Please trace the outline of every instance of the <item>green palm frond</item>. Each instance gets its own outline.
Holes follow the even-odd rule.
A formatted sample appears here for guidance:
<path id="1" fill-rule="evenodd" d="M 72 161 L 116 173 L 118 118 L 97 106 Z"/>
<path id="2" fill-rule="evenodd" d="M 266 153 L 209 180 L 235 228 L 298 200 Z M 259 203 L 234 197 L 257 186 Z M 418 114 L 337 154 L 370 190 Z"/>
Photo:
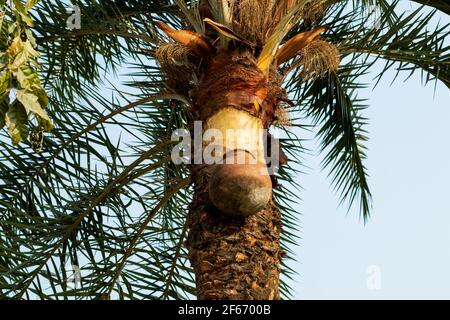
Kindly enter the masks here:
<path id="1" fill-rule="evenodd" d="M 362 115 L 365 107 L 364 100 L 357 99 L 357 90 L 367 86 L 358 79 L 369 72 L 372 66 L 381 59 L 386 61 L 384 68 L 376 76 L 377 82 L 391 69 L 395 69 L 398 75 L 403 72 L 409 77 L 413 72 L 421 72 L 425 83 L 439 80 L 448 86 L 450 75 L 450 47 L 446 41 L 449 34 L 449 25 L 432 27 L 436 11 L 423 12 L 423 8 L 397 15 L 396 10 L 398 1 L 384 7 L 378 24 L 373 25 L 370 16 L 360 16 L 360 10 L 348 10 L 347 4 L 342 3 L 331 7 L 320 24 L 333 26 L 323 37 L 336 44 L 341 52 L 342 64 L 337 74 L 329 74 L 323 79 L 303 84 L 300 75 L 300 70 L 295 69 L 288 80 L 287 85 L 288 90 L 299 104 L 298 108 L 318 127 L 318 136 L 325 156 L 323 164 L 328 169 L 332 183 L 339 192 L 342 201 L 347 200 L 350 206 L 357 200 L 360 205 L 360 212 L 365 220 L 369 217 L 371 205 L 371 195 L 367 179 L 368 175 L 364 164 L 367 133 L 364 128 L 367 121 Z"/>
<path id="2" fill-rule="evenodd" d="M 166 99 L 174 96 L 147 97 L 122 107 L 113 106 L 99 95 L 92 95 L 89 100 L 97 102 L 97 106 L 86 101 L 75 105 L 76 109 L 68 110 L 61 107 L 53 138 L 46 137 L 42 154 L 33 154 L 25 144 L 14 150 L 9 149 L 7 140 L 0 139 L 1 192 L 0 205 L 3 215 L 0 224 L 2 231 L 0 238 L 2 248 L 14 247 L 16 251 L 1 256 L 7 261 L 7 267 L 1 269 L 0 277 L 7 285 L 1 288 L 4 297 L 56 299 L 60 298 L 155 297 L 177 298 L 193 293 L 191 276 L 186 253 L 179 245 L 185 213 L 190 198 L 186 171 L 170 165 L 170 143 L 161 144 L 162 139 L 157 130 L 166 131 L 167 120 L 173 110 L 166 111 Z M 138 133 L 139 127 L 129 126 L 128 130 L 141 139 L 132 149 L 123 145 L 118 137 L 110 137 L 109 126 L 125 126 L 129 118 L 144 120 L 147 116 L 155 121 L 152 132 Z M 73 265 L 80 266 L 84 284 L 76 289 L 68 290 L 70 275 L 67 268 Z M 171 278 L 170 284 L 159 276 Z M 104 116 L 102 109 L 110 113 Z"/>
<path id="3" fill-rule="evenodd" d="M 329 74 L 323 78 L 307 85 L 302 93 L 296 97 L 300 104 L 306 117 L 311 119 L 314 126 L 318 127 L 318 138 L 321 143 L 321 150 L 324 154 L 323 167 L 328 169 L 332 184 L 341 197 L 341 201 L 347 201 L 350 207 L 357 201 L 360 205 L 360 211 L 365 221 L 369 217 L 371 205 L 371 193 L 369 187 L 367 170 L 364 164 L 366 148 L 364 144 L 367 140 L 367 133 L 364 129 L 367 120 L 361 115 L 365 108 L 363 101 L 356 99 L 355 90 L 364 87 L 356 82 L 357 77 L 365 73 L 366 65 L 351 61 L 340 68 L 337 74 Z"/>
<path id="4" fill-rule="evenodd" d="M 135 52 L 138 47 L 156 40 L 148 30 L 143 30 L 144 23 L 132 24 L 132 20 L 141 18 L 141 14 L 135 11 L 122 14 L 115 9 L 114 3 L 85 1 L 77 1 L 72 4 L 79 7 L 81 20 L 80 29 L 69 30 L 67 22 L 72 13 L 69 4 L 64 1 L 58 1 L 54 3 L 47 1 L 41 1 L 34 13 L 36 24 L 35 32 L 40 51 L 44 56 L 42 73 L 46 84 L 52 87 L 54 94 L 67 102 L 74 99 L 76 95 L 82 94 L 83 83 L 88 83 L 93 86 L 100 84 L 105 73 L 108 69 L 115 70 L 120 63 Z M 151 13 L 149 10 L 143 12 Z"/>
<path id="5" fill-rule="evenodd" d="M 375 28 L 371 28 L 367 30 L 356 30 L 354 37 L 340 43 L 339 47 L 343 55 L 350 53 L 362 53 L 386 60 L 385 67 L 378 76 L 379 80 L 387 70 L 395 66 L 398 72 L 405 71 L 411 74 L 418 70 L 424 72 L 426 82 L 433 80 L 441 80 L 446 86 L 450 87 L 450 46 L 447 41 L 448 37 L 449 24 L 438 26 L 430 30 L 429 26 L 436 12 L 422 13 L 422 7 L 409 14 L 402 14 L 394 25 L 390 25 L 382 22 Z M 385 16 L 379 21 L 386 21 Z M 391 10 L 394 10 L 394 5 Z"/>
<path id="6" fill-rule="evenodd" d="M 449 15 L 450 15 L 450 1 L 448 0 L 412 0 L 423 5 L 425 5 L 433 7 Z"/>

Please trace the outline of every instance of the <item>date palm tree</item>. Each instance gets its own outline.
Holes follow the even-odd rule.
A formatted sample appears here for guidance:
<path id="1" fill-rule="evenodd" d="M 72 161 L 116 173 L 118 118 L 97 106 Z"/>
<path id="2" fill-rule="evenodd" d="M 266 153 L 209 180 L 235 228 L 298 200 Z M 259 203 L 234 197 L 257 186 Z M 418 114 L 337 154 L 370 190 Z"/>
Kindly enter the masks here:
<path id="1" fill-rule="evenodd" d="M 436 14 L 450 14 L 450 1 L 420 1 L 415 11 L 400 13 L 397 1 L 282 0 L 125 1 L 2 0 L 1 4 L 0 73 L 0 160 L 0 297 L 19 299 L 177 299 L 277 299 L 290 297 L 288 280 L 294 272 L 285 261 L 291 257 L 297 240 L 295 204 L 299 187 L 296 176 L 303 150 L 300 138 L 295 135 L 307 120 L 314 124 L 331 182 L 350 207 L 358 203 L 364 222 L 370 217 L 371 197 L 364 160 L 365 156 L 364 101 L 357 97 L 357 90 L 365 86 L 360 79 L 378 60 L 386 61 L 376 78 L 379 82 L 390 68 L 409 75 L 420 71 L 425 83 L 442 82 L 450 88 L 450 67 L 449 26 L 434 23 Z M 243 154 L 244 164 L 203 164 L 192 161 L 174 162 L 173 151 L 192 150 L 189 143 L 181 150 L 173 134 L 178 128 L 194 134 L 196 122 L 224 134 L 228 129 L 248 129 L 246 137 L 236 134 L 221 141 L 226 155 L 234 159 Z M 258 130 L 275 128 L 283 131 L 279 150 L 271 147 L 271 164 L 263 154 L 268 151 Z M 281 165 L 270 175 L 260 174 L 277 161 Z"/>

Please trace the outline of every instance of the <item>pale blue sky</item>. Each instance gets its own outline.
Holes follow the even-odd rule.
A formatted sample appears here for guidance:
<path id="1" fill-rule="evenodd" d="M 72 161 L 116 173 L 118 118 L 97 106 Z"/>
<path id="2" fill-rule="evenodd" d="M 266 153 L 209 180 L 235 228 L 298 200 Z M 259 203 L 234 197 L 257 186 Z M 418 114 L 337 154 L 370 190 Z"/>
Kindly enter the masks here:
<path id="1" fill-rule="evenodd" d="M 398 83 L 394 86 L 382 85 L 370 94 L 370 107 L 366 114 L 370 119 L 370 138 L 367 164 L 374 203 L 372 217 L 365 226 L 358 218 L 357 209 L 348 214 L 345 207 L 337 208 L 338 198 L 331 189 L 325 174 L 320 172 L 319 157 L 306 157 L 312 169 L 306 174 L 297 177 L 305 189 L 298 207 L 301 212 L 301 237 L 296 268 L 299 272 L 295 287 L 295 298 L 450 298 L 450 125 L 450 91 L 443 86 L 439 86 L 434 100 L 432 87 L 422 88 L 416 76 L 407 83 Z M 377 264 L 381 269 L 381 290 L 371 291 L 366 288 L 366 267 Z"/>
<path id="2" fill-rule="evenodd" d="M 359 219 L 357 209 L 348 214 L 345 206 L 338 208 L 338 198 L 331 188 L 325 173 L 320 171 L 320 156 L 306 156 L 306 164 L 312 168 L 305 174 L 297 177 L 305 189 L 298 209 L 302 214 L 301 218 L 300 245 L 296 250 L 298 262 L 293 267 L 300 272 L 295 278 L 295 298 L 306 299 L 383 299 L 450 298 L 450 90 L 440 83 L 437 87 L 435 96 L 433 84 L 423 87 L 419 73 L 405 83 L 400 79 L 390 86 L 394 71 L 375 90 L 369 89 L 361 92 L 361 97 L 368 97 L 370 106 L 365 114 L 370 120 L 367 167 L 370 175 L 369 180 L 373 196 L 372 217 L 366 225 Z M 365 270 L 372 265 L 378 266 L 381 273 L 379 290 L 368 290 L 366 283 L 368 275 Z M 306 147 L 317 150 L 315 141 L 306 142 Z M 409 9 L 410 5 L 404 5 L 405 9 Z M 367 81 L 371 82 L 371 77 L 366 77 Z"/>

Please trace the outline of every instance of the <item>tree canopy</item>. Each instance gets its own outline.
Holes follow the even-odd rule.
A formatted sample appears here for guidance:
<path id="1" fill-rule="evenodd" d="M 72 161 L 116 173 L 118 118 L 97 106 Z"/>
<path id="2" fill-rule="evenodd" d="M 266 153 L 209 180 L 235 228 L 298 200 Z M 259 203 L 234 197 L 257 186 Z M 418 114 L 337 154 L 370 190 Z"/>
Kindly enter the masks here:
<path id="1" fill-rule="evenodd" d="M 0 297 L 56 299 L 74 298 L 175 299 L 195 296 L 194 281 L 183 244 L 186 236 L 185 217 L 192 193 L 187 168 L 170 162 L 172 131 L 189 126 L 189 97 L 172 92 L 166 87 L 164 74 L 154 59 L 155 48 L 168 38 L 156 28 L 160 21 L 176 29 L 182 28 L 202 31 L 203 22 L 197 17 L 197 1 L 99 0 L 95 1 L 31 0 L 0 1 L 0 128 L 0 176 Z M 412 1 L 422 5 L 409 12 L 398 12 L 399 1 L 330 1 L 317 25 L 330 27 L 322 36 L 339 49 L 341 60 L 339 70 L 316 80 L 304 80 L 296 60 L 286 62 L 281 68 L 291 68 L 290 76 L 285 79 L 285 87 L 293 104 L 288 109 L 294 127 L 302 127 L 297 118 L 312 120 L 320 143 L 324 169 L 329 173 L 331 183 L 348 206 L 358 205 L 364 221 L 370 216 L 371 195 L 365 163 L 367 134 L 364 114 L 367 102 L 358 96 L 358 89 L 368 86 L 360 80 L 379 61 L 384 61 L 384 68 L 374 76 L 377 81 L 385 80 L 387 70 L 395 70 L 398 76 L 420 73 L 425 84 L 441 82 L 450 88 L 450 47 L 448 43 L 449 25 L 436 23 L 436 16 L 450 13 L 450 1 Z M 276 201 L 283 213 L 283 247 L 290 256 L 296 244 L 298 214 L 294 208 L 300 186 L 296 175 L 304 150 L 301 141 L 289 128 L 281 127 L 284 132 L 282 146 L 292 162 L 277 173 L 283 188 L 276 191 Z M 295 272 L 283 264 L 284 278 L 281 289 L 285 297 L 289 297 L 288 279 Z M 304 21 L 291 30 L 284 41 L 312 27 Z M 80 28 L 69 29 L 67 21 L 78 11 L 73 6 L 80 9 Z M 80 268 L 81 283 L 74 281 L 74 272 Z"/>

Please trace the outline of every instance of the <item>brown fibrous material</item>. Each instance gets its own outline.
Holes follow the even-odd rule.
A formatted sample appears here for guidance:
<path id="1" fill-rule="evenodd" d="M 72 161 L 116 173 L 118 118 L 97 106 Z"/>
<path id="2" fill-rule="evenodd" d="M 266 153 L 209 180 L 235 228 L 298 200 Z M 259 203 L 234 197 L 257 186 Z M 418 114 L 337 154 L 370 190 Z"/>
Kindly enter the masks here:
<path id="1" fill-rule="evenodd" d="M 270 0 L 261 0 L 257 1 L 253 0 L 242 0 L 238 1 L 233 1 L 232 6 L 234 21 L 234 28 L 240 36 L 252 42 L 256 41 L 255 45 L 262 47 L 267 40 L 269 28 L 272 26 L 270 20 L 273 16 L 272 12 L 274 8 L 274 1 Z"/>
<path id="2" fill-rule="evenodd" d="M 163 72 L 167 76 L 166 82 L 169 87 L 178 93 L 185 93 L 190 89 L 193 79 L 197 72 L 197 68 L 193 61 L 194 57 L 190 48 L 184 45 L 167 43 L 158 47 L 155 52 L 155 57 L 159 63 Z"/>
<path id="3" fill-rule="evenodd" d="M 306 3 L 305 8 L 301 11 L 301 15 L 305 24 L 310 25 L 318 22 L 323 19 L 325 12 L 326 7 L 325 5 L 325 1 L 321 0 L 323 1 L 315 1 Z"/>
<path id="4" fill-rule="evenodd" d="M 274 125 L 281 126 L 291 126 L 292 124 L 290 119 L 289 114 L 285 107 L 280 104 L 281 105 L 278 105 L 275 111 L 275 118 Z"/>
<path id="5" fill-rule="evenodd" d="M 284 97 L 284 94 L 279 83 L 275 84 L 277 77 L 271 76 L 268 80 L 259 68 L 257 67 L 256 60 L 251 53 L 244 51 L 243 53 L 238 50 L 234 52 L 223 52 L 214 57 L 209 63 L 205 72 L 206 76 L 201 82 L 198 89 L 198 94 L 196 98 L 196 108 L 198 120 L 205 120 L 217 112 L 220 108 L 230 106 L 240 110 L 247 111 L 252 115 L 262 119 L 265 127 L 267 127 L 274 121 L 274 111 L 279 99 Z M 255 100 L 259 103 L 261 109 L 258 113 L 254 107 Z"/>
<path id="6" fill-rule="evenodd" d="M 276 102 L 274 108 L 274 120 L 273 124 L 279 126 L 290 126 L 291 124 L 290 118 L 286 107 L 292 103 L 289 99 L 285 89 L 280 85 L 283 81 L 283 76 L 280 74 L 275 66 L 273 66 L 270 71 L 269 76 L 269 91 L 268 96 L 275 97 Z"/>
<path id="7" fill-rule="evenodd" d="M 338 70 L 340 62 L 340 57 L 339 50 L 333 45 L 321 39 L 317 39 L 302 49 L 299 53 L 301 57 L 300 63 L 303 68 L 300 76 L 305 80 L 312 80 L 322 78 L 328 72 L 335 72 Z"/>
<path id="8" fill-rule="evenodd" d="M 233 14 L 233 29 L 240 35 L 251 42 L 256 41 L 255 45 L 260 47 L 264 45 L 269 37 L 283 17 L 285 15 L 290 12 L 294 6 L 299 2 L 295 0 L 283 0 L 279 1 L 267 0 L 231 0 L 230 4 Z M 323 18 L 326 6 L 326 0 L 311 0 L 306 2 L 303 9 L 300 14 L 306 24 L 310 25 L 321 20 Z"/>

